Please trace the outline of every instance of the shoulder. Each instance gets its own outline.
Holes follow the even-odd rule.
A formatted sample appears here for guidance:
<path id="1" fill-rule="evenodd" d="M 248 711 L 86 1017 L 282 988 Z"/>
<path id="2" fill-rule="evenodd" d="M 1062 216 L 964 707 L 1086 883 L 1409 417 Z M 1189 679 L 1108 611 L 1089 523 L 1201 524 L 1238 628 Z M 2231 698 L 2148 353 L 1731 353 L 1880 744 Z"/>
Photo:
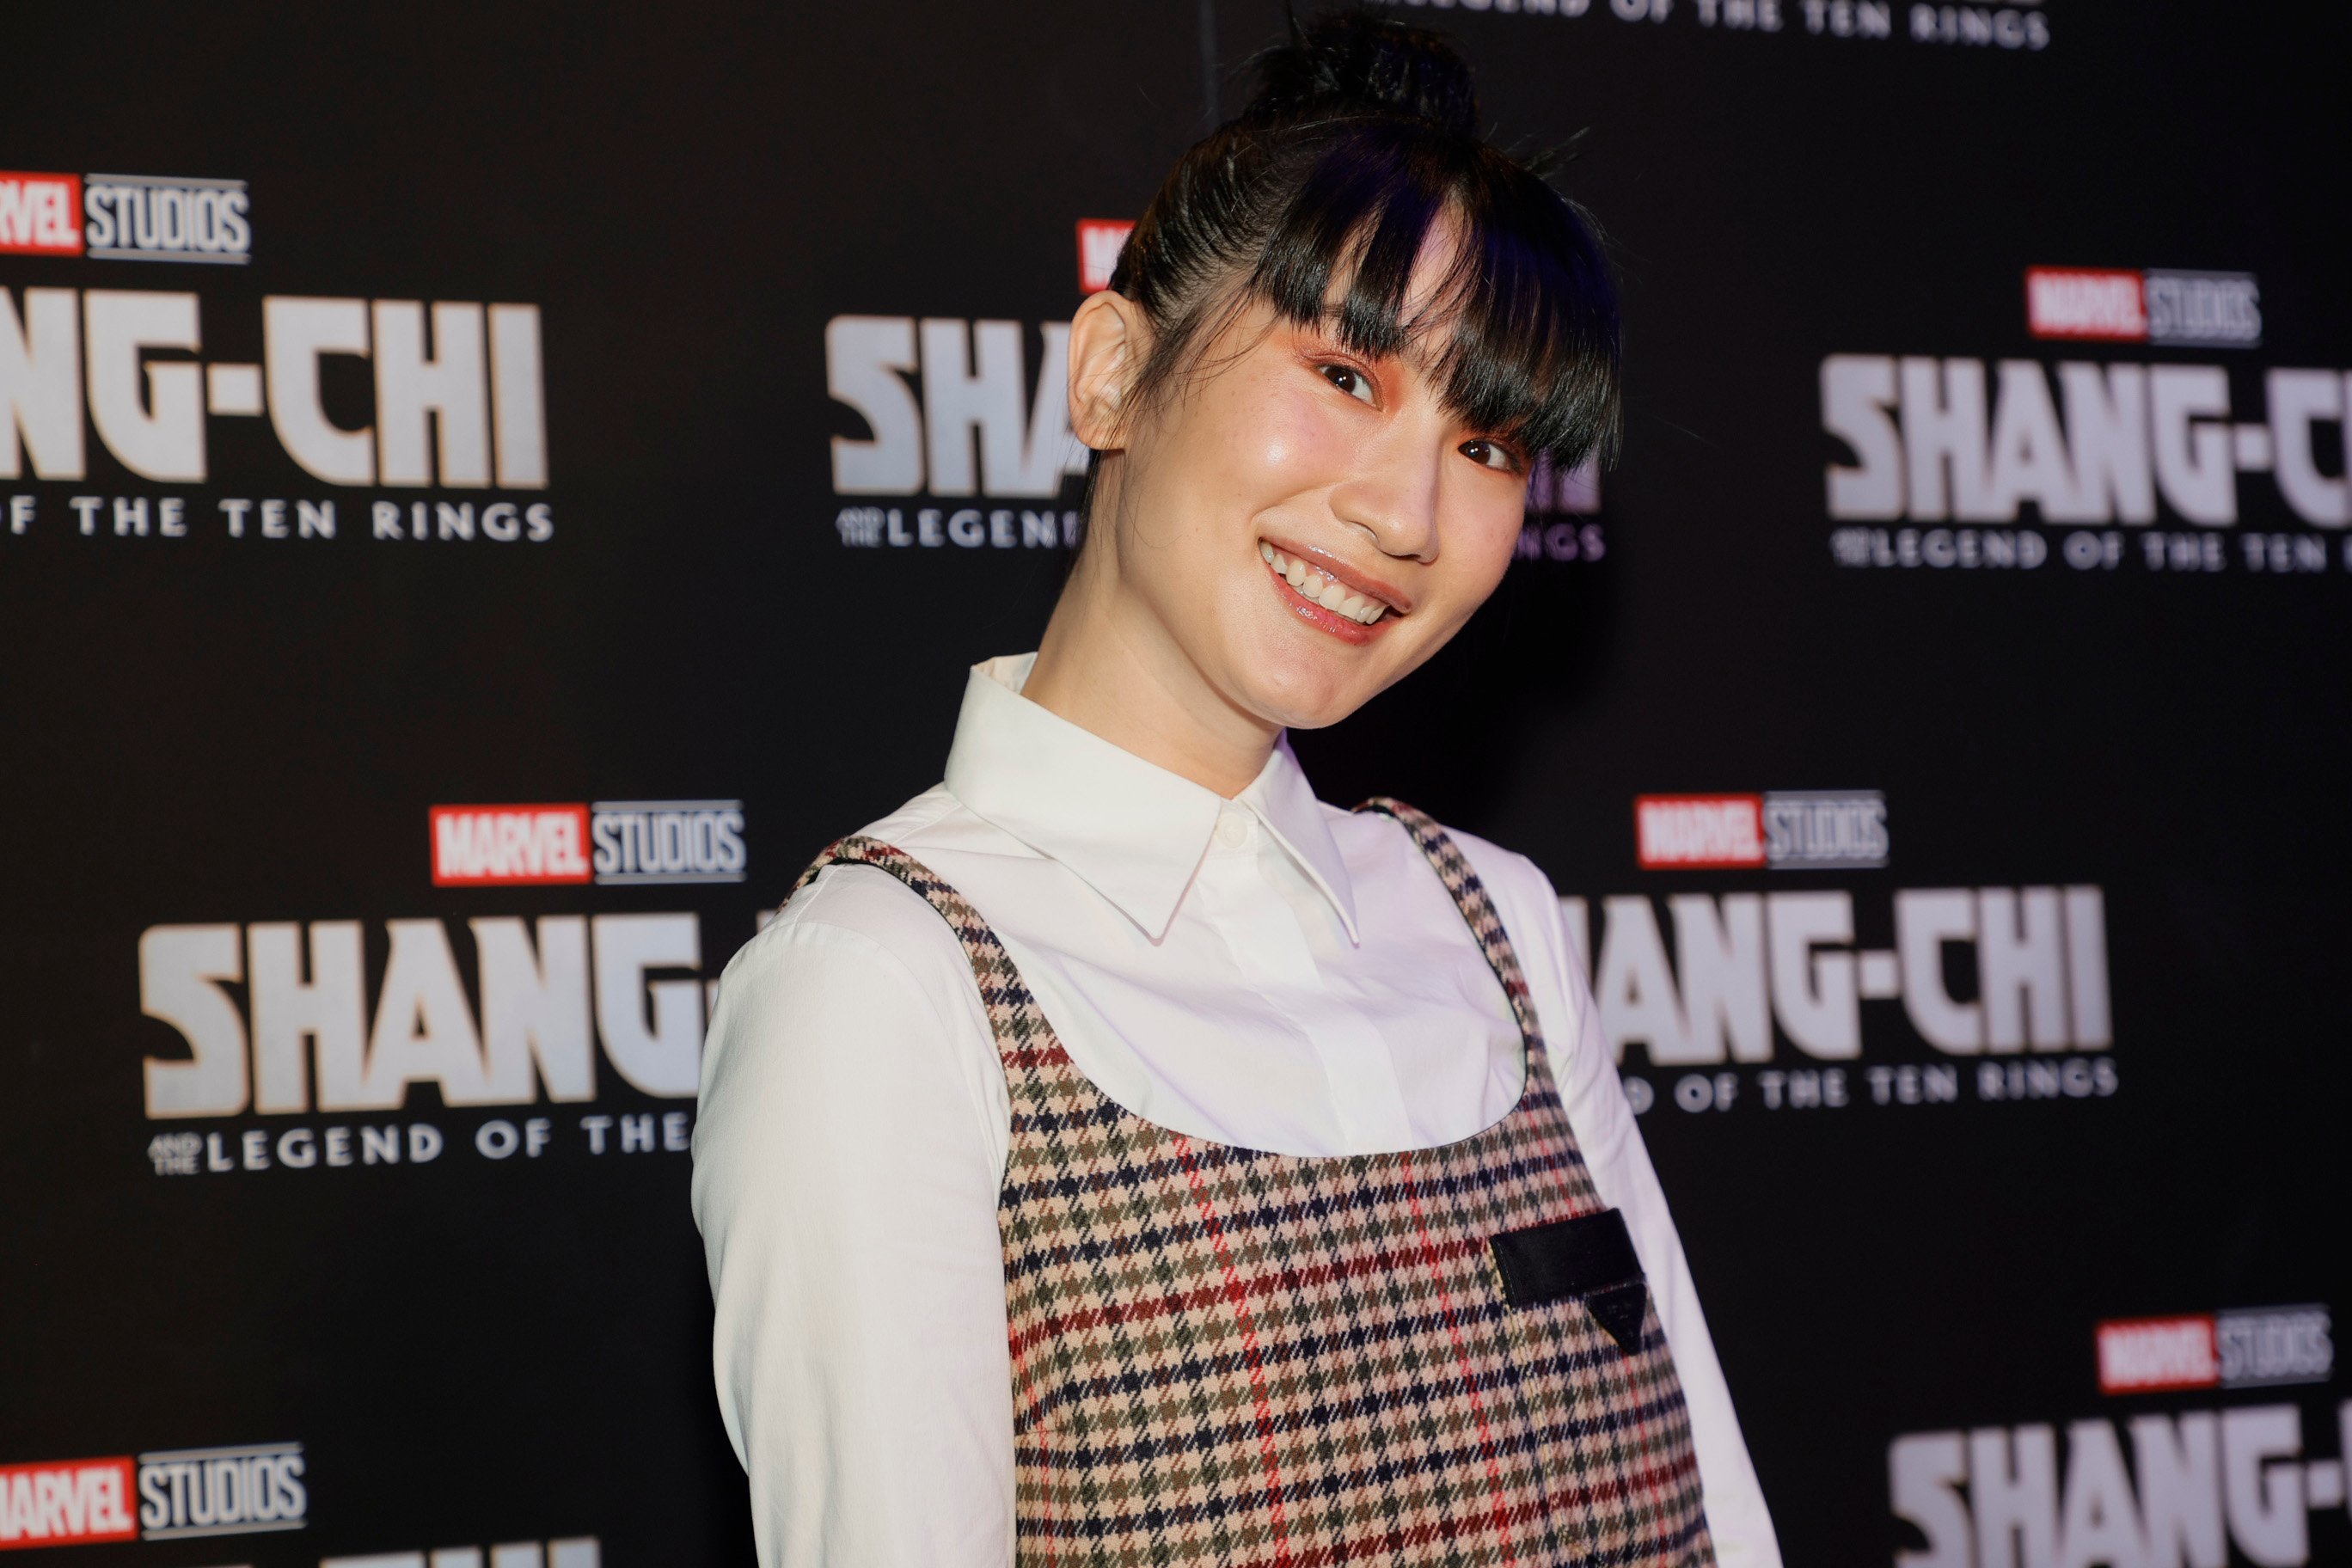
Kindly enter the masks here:
<path id="1" fill-rule="evenodd" d="M 1491 900 L 1534 995 L 1539 1014 L 1557 1031 L 1575 1028 L 1581 1016 L 1582 968 L 1556 890 L 1547 875 L 1532 859 L 1465 830 L 1440 824 Z M 1370 859 L 1426 865 L 1421 851 L 1399 823 L 1377 813 L 1351 813 L 1327 806 L 1334 837 L 1343 844 L 1352 866 Z"/>
<path id="2" fill-rule="evenodd" d="M 1446 832 L 1479 879 L 1502 921 L 1525 973 L 1539 993 L 1557 984 L 1572 964 L 1559 894 L 1544 871 L 1530 858 L 1468 831 L 1448 827 Z"/>
<path id="3" fill-rule="evenodd" d="M 1584 963 L 1558 893 L 1548 876 L 1528 857 L 1504 848 L 1475 834 L 1447 830 L 1487 891 L 1513 947 L 1546 1040 L 1559 1052 L 1583 1038 L 1590 1002 Z"/>
<path id="4" fill-rule="evenodd" d="M 1454 843 L 1497 907 L 1516 940 L 1520 932 L 1511 918 L 1515 909 L 1549 924 L 1556 916 L 1557 896 L 1548 878 L 1531 859 L 1465 830 L 1439 823 L 1442 831 Z M 1378 812 L 1353 812 L 1325 805 L 1323 808 L 1334 838 L 1349 858 L 1423 861 L 1423 856 L 1400 823 Z"/>
<path id="5" fill-rule="evenodd" d="M 1004 1121 L 1003 1078 L 987 1017 L 961 944 L 948 924 L 922 898 L 884 870 L 852 865 L 827 867 L 734 954 L 722 973 L 704 1043 L 696 1140 L 696 1202 L 707 1231 L 753 1187 L 775 1187 L 780 1171 L 794 1191 L 820 1190 L 847 1169 L 883 1182 L 875 1162 L 907 1158 L 902 1143 L 910 1140 L 992 1194 L 988 1173 L 1002 1163 Z"/>
<path id="6" fill-rule="evenodd" d="M 1546 873 L 1530 858 L 1465 830 L 1448 828 L 1448 834 L 1482 883 L 1517 942 L 1533 942 L 1547 937 L 1559 923 L 1559 897 Z"/>
<path id="7" fill-rule="evenodd" d="M 945 1137 L 972 1131 L 985 1149 L 1001 1120 L 1002 1079 L 990 1026 L 964 949 L 945 920 L 921 896 L 885 871 L 863 865 L 835 865 L 803 888 L 731 958 L 721 975 L 703 1051 L 703 1106 L 715 1148 L 728 1144 L 730 1127 L 802 1125 L 795 1118 L 845 1116 L 846 1109 L 895 1100 Z M 919 827 L 921 798 L 875 827 Z"/>
<path id="8" fill-rule="evenodd" d="M 944 994 L 971 984 L 969 965 L 955 932 L 926 900 L 890 873 L 868 866 L 835 864 L 795 892 L 728 963 L 721 984 L 755 984 L 814 963 L 888 973 L 916 982 L 924 991 Z M 959 806 L 945 791 L 935 787 L 854 835 L 878 839 L 919 858 L 927 842 Z"/>

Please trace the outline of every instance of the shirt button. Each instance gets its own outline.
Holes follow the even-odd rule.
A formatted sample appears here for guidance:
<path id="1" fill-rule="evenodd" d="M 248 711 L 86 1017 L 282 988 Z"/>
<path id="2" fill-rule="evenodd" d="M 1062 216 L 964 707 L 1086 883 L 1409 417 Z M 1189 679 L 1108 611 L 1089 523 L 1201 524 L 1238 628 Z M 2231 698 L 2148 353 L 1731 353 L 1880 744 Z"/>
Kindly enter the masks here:
<path id="1" fill-rule="evenodd" d="M 1238 812 L 1228 811 L 1221 815 L 1216 826 L 1214 835 L 1217 844 L 1227 849 L 1239 849 L 1250 841 L 1251 826 L 1246 815 Z"/>

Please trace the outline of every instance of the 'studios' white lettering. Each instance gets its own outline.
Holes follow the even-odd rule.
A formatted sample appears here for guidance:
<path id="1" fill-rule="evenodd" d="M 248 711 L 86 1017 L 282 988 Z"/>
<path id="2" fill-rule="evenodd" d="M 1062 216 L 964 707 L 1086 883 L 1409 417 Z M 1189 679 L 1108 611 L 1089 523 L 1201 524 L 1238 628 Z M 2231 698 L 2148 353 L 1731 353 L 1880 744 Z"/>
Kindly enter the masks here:
<path id="1" fill-rule="evenodd" d="M 308 1509 L 304 1458 L 298 1444 L 275 1444 L 242 1450 L 207 1450 L 144 1454 L 140 1457 L 139 1484 L 142 1533 L 148 1541 L 213 1535 L 248 1530 L 300 1529 Z"/>
<path id="2" fill-rule="evenodd" d="M 84 187 L 83 198 L 89 255 L 101 258 L 110 255 L 176 256 L 188 259 L 238 263 L 248 260 L 252 239 L 248 195 L 241 180 L 167 180 L 95 176 Z"/>
<path id="3" fill-rule="evenodd" d="M 2331 1313 L 2325 1306 L 2231 1310 L 2218 1313 L 2215 1325 L 2221 1383 L 2228 1387 L 2325 1381 L 2334 1373 Z"/>
<path id="4" fill-rule="evenodd" d="M 741 881 L 745 874 L 747 851 L 743 837 L 744 819 L 740 801 L 696 803 L 596 803 L 592 813 L 595 879 L 606 883 L 653 882 Z"/>

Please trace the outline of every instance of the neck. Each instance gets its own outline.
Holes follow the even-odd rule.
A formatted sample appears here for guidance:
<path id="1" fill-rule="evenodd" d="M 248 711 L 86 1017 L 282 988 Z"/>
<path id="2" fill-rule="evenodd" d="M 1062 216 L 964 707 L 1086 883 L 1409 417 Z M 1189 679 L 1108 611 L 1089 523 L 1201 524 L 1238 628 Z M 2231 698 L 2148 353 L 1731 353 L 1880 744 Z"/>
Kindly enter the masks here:
<path id="1" fill-rule="evenodd" d="M 1122 584 L 1112 539 L 1103 538 L 1085 549 L 1054 611 L 1022 695 L 1139 757 L 1231 798 L 1256 780 L 1282 731 L 1239 708 L 1217 690 L 1170 637 L 1149 605 Z"/>

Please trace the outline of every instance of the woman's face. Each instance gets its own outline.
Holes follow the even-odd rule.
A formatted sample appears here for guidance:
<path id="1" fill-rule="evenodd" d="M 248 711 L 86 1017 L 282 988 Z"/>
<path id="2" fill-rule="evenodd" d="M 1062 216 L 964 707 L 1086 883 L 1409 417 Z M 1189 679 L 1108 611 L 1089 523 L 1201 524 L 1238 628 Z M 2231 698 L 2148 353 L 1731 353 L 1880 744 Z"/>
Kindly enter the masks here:
<path id="1" fill-rule="evenodd" d="M 1185 380 L 1118 434 L 1121 460 L 1097 521 L 1109 524 L 1120 595 L 1225 701 L 1271 726 L 1315 728 L 1336 722 L 1428 659 L 1493 592 L 1514 554 L 1524 510 L 1527 458 L 1507 442 L 1459 421 L 1411 356 L 1374 360 L 1349 352 L 1319 328 L 1300 328 L 1255 302 L 1202 350 Z M 1406 310 L 1435 284 L 1438 267 L 1425 250 Z M 1088 342 L 1083 314 L 1074 342 L 1074 368 L 1082 371 Z"/>

